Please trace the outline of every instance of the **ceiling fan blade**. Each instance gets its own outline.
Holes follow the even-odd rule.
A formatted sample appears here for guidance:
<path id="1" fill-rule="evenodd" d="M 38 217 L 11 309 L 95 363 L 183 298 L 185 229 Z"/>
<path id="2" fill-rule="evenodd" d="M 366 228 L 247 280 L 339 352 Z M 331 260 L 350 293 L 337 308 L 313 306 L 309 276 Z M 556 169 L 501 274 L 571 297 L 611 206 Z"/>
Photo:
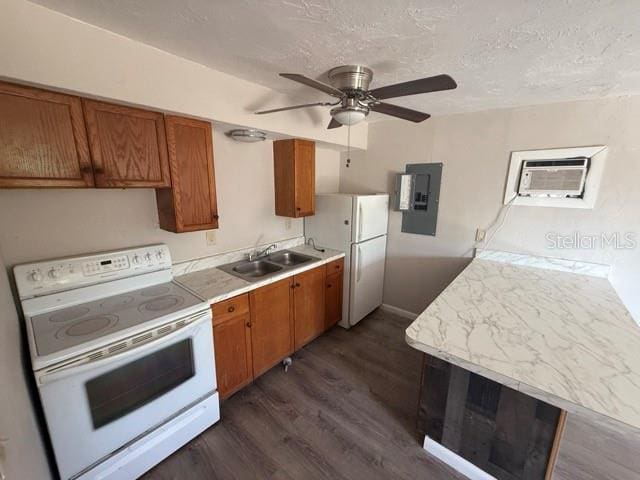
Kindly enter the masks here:
<path id="1" fill-rule="evenodd" d="M 342 126 L 339 122 L 332 118 L 327 128 L 327 129 L 331 129 L 338 128 Z"/>
<path id="2" fill-rule="evenodd" d="M 280 73 L 280 76 L 303 84 L 316 89 L 324 92 L 335 97 L 341 98 L 345 95 L 342 91 L 331 86 L 300 74 Z"/>
<path id="3" fill-rule="evenodd" d="M 273 109 L 262 111 L 255 112 L 256 115 L 273 113 L 290 110 L 310 107 L 321 106 L 331 106 L 336 104 L 329 102 L 315 102 L 317 103 L 303 104 L 294 106 L 284 107 Z"/>
<path id="4" fill-rule="evenodd" d="M 387 103 L 377 103 L 379 104 L 370 105 L 370 109 L 373 111 L 384 114 L 411 121 L 416 123 L 421 122 L 429 118 L 429 114 Z"/>
<path id="5" fill-rule="evenodd" d="M 405 96 L 432 92 L 446 90 L 455 89 L 457 86 L 456 82 L 448 75 L 444 75 L 435 76 L 397 84 L 390 85 L 369 91 L 372 96 L 379 100 Z"/>

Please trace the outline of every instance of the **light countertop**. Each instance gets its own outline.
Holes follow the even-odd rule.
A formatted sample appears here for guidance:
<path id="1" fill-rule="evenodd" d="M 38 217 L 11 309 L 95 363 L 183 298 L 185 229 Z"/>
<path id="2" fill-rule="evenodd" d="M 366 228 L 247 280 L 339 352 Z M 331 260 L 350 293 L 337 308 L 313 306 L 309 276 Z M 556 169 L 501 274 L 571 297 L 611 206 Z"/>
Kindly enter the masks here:
<path id="1" fill-rule="evenodd" d="M 607 267 L 497 252 L 482 252 L 406 330 L 406 341 L 415 348 L 571 412 L 589 415 L 601 420 L 606 417 L 640 429 L 640 328 L 633 320 L 606 277 Z"/>
<path id="2" fill-rule="evenodd" d="M 250 282 L 213 267 L 178 276 L 175 279 L 213 304 L 221 301 L 278 281 L 296 274 L 312 269 L 343 257 L 345 253 L 335 250 L 327 249 L 323 252 L 316 251 L 312 246 L 300 245 L 287 249 L 292 251 L 315 257 L 319 260 L 303 264 L 296 268 L 289 269 L 279 274 L 254 282 Z"/>

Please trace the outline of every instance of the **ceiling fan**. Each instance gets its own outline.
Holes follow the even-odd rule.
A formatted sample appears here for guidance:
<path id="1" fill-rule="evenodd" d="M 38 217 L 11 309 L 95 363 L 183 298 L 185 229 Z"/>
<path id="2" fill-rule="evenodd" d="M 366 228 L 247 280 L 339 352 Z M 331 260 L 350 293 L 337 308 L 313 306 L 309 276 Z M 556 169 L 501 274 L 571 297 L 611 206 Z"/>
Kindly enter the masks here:
<path id="1" fill-rule="evenodd" d="M 331 129 L 346 125 L 351 125 L 361 122 L 372 111 L 418 123 L 430 118 L 429 114 L 381 101 L 385 99 L 445 90 L 455 89 L 458 85 L 449 75 L 440 75 L 386 86 L 370 90 L 368 88 L 373 76 L 372 70 L 366 67 L 358 65 L 346 65 L 331 69 L 328 73 L 331 85 L 313 79 L 300 74 L 283 73 L 279 76 L 298 82 L 326 93 L 336 98 L 335 102 L 321 102 L 298 105 L 256 112 L 256 114 L 266 114 L 289 110 L 319 106 L 328 106 L 335 107 L 330 110 L 332 118 L 327 128 Z"/>

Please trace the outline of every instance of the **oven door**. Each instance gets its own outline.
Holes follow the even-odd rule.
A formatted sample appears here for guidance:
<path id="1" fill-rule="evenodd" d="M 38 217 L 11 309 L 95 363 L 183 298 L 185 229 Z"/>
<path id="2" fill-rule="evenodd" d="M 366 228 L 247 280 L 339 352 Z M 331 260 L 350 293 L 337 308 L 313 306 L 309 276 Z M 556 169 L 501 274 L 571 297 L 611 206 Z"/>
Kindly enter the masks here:
<path id="1" fill-rule="evenodd" d="M 197 315 L 196 319 L 169 334 L 139 346 L 99 360 L 38 375 L 39 391 L 60 474 L 63 479 L 72 477 L 108 456 L 129 442 L 161 424 L 182 409 L 216 390 L 211 314 L 208 310 Z"/>

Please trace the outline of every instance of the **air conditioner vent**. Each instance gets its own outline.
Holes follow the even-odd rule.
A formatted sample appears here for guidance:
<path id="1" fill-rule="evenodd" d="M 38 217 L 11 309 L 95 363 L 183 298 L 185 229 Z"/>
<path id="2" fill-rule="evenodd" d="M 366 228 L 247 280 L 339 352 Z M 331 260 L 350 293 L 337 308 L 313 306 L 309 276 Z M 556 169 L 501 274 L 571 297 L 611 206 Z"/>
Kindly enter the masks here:
<path id="1" fill-rule="evenodd" d="M 518 196 L 545 197 L 557 197 L 564 198 L 568 197 L 579 198 L 583 195 L 585 182 L 589 164 L 589 158 L 577 158 L 560 159 L 548 160 L 527 160 L 523 162 L 520 182 L 518 190 Z"/>

